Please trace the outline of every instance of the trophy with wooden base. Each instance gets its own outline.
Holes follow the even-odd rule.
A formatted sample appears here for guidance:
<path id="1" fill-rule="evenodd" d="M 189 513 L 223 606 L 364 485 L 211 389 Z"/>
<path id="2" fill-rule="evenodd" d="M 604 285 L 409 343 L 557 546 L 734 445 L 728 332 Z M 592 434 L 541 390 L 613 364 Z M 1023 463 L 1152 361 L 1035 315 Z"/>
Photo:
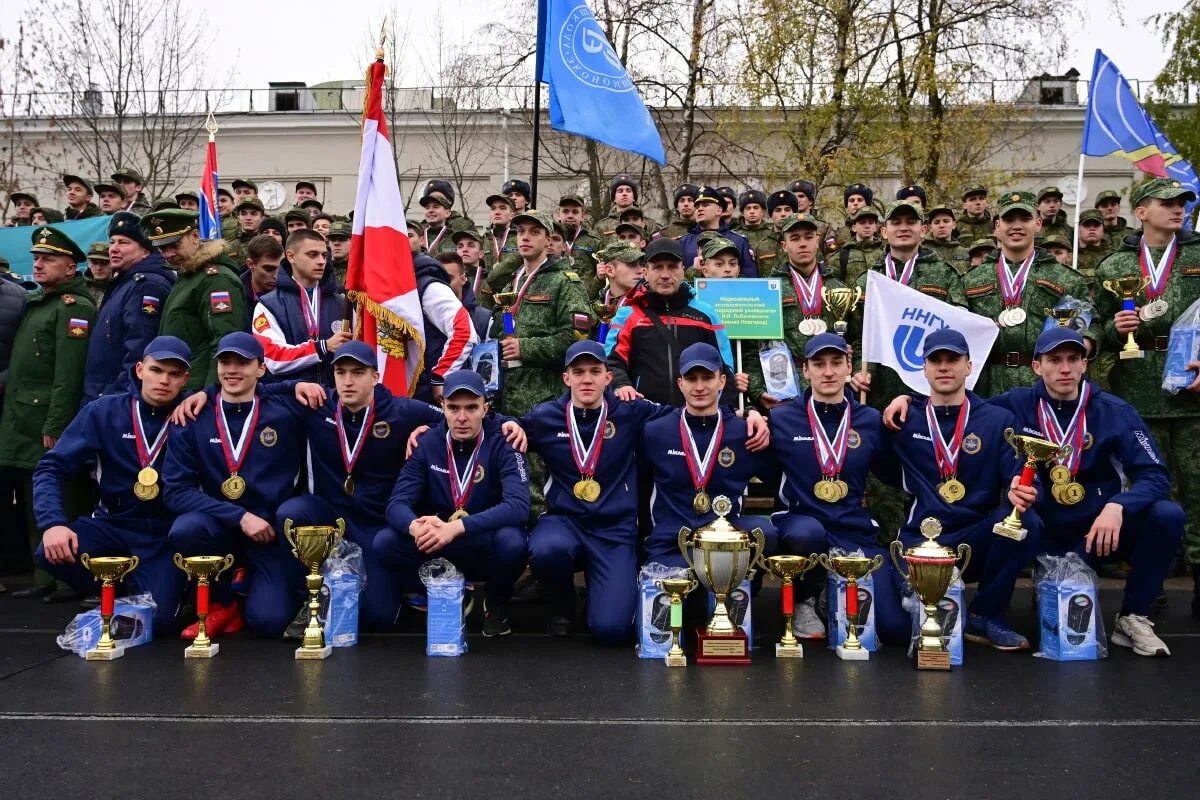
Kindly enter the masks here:
<path id="1" fill-rule="evenodd" d="M 1072 449 L 1070 445 L 1060 446 L 1041 438 L 1016 433 L 1012 428 L 1007 428 L 1004 433 L 1006 439 L 1019 456 L 1024 453 L 1025 461 L 1019 483 L 1023 487 L 1032 486 L 1038 464 L 1051 462 L 1059 458 L 1068 458 Z M 1018 541 L 1025 540 L 1028 531 L 1021 524 L 1021 513 L 1014 507 L 1009 515 L 993 527 L 993 533 Z"/>
<path id="2" fill-rule="evenodd" d="M 184 652 L 185 658 L 212 658 L 219 652 L 220 646 L 211 640 L 206 631 L 206 620 L 209 610 L 209 600 L 210 584 L 234 564 L 234 557 L 231 553 L 225 556 L 195 556 L 185 557 L 177 552 L 173 558 L 174 564 L 190 578 L 195 577 L 197 581 L 196 596 L 196 610 L 198 621 L 198 631 L 192 645 L 188 646 Z"/>
<path id="3" fill-rule="evenodd" d="M 1103 281 L 1104 288 L 1122 299 L 1122 311 L 1137 311 L 1135 298 L 1149 283 L 1149 279 L 1138 275 L 1132 275 Z M 1144 358 L 1144 352 L 1138 347 L 1134 331 L 1130 331 L 1127 335 L 1126 342 L 1119 353 L 1119 358 L 1123 360 Z"/>
<path id="4" fill-rule="evenodd" d="M 718 519 L 694 532 L 685 527 L 679 531 L 678 544 L 685 559 L 701 584 L 715 595 L 715 606 L 712 619 L 706 627 L 698 628 L 696 663 L 704 665 L 750 665 L 749 644 L 746 633 L 731 620 L 726 603 L 728 595 L 754 574 L 753 565 L 760 563 L 765 545 L 765 537 L 761 529 L 755 529 L 748 534 L 734 527 L 725 518 L 733 508 L 728 497 L 719 496 L 711 502 Z"/>
<path id="5" fill-rule="evenodd" d="M 305 580 L 310 597 L 308 605 L 310 618 L 303 635 L 302 644 L 295 652 L 296 660 L 315 660 L 328 658 L 333 648 L 325 643 L 323 630 L 318 621 L 319 595 L 323 582 L 321 568 L 327 558 L 337 547 L 346 532 L 344 519 L 338 518 L 333 526 L 294 526 L 291 519 L 285 520 L 284 533 L 286 540 L 291 544 L 294 554 L 308 570 Z"/>
<path id="6" fill-rule="evenodd" d="M 905 551 L 902 544 L 898 539 L 891 542 L 890 553 L 897 570 L 906 580 L 924 607 L 925 615 L 915 652 L 915 668 L 925 670 L 951 670 L 950 653 L 944 640 L 942 627 L 938 622 L 937 605 L 944 598 L 952 580 L 955 566 L 961 557 L 960 575 L 964 573 L 970 561 L 971 547 L 965 543 L 960 543 L 956 551 L 938 544 L 936 540 L 943 530 L 940 522 L 931 516 L 921 523 L 920 530 L 926 541 Z M 907 573 L 900 566 L 901 559 L 909 565 Z"/>
<path id="7" fill-rule="evenodd" d="M 115 583 L 121 581 L 139 565 L 138 556 L 91 557 L 86 553 L 80 554 L 80 562 L 101 584 L 100 599 L 101 635 L 95 646 L 85 653 L 86 660 L 110 661 L 124 656 L 125 647 L 117 644 L 111 633 L 111 623 L 115 608 Z"/>
<path id="8" fill-rule="evenodd" d="M 683 599 L 686 595 L 699 586 L 690 574 L 686 577 L 657 579 L 654 585 L 669 596 L 670 602 L 669 622 L 672 636 L 672 645 L 664 659 L 667 667 L 684 667 L 687 663 L 686 655 L 682 647 Z"/>
<path id="9" fill-rule="evenodd" d="M 825 552 L 818 556 L 819 562 L 826 570 L 832 572 L 847 581 L 846 590 L 845 615 L 847 631 L 845 641 L 836 648 L 837 656 L 843 660 L 868 660 L 870 655 L 868 650 L 862 646 L 857 634 L 857 626 L 859 614 L 858 582 L 884 565 L 884 560 L 881 553 L 872 558 L 858 555 L 844 555 L 830 556 Z"/>
<path id="10" fill-rule="evenodd" d="M 809 556 L 781 555 L 767 557 L 764 561 L 767 570 L 781 581 L 782 612 L 784 619 L 784 632 L 780 640 L 775 646 L 777 658 L 803 658 L 803 647 L 794 634 L 792 627 L 794 612 L 794 582 L 818 564 L 817 553 Z"/>

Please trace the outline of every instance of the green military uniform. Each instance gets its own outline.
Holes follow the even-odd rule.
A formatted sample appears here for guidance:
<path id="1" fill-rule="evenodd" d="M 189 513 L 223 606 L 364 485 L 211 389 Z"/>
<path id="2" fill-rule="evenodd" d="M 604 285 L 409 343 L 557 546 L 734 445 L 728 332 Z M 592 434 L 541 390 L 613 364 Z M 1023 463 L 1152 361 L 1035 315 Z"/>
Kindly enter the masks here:
<path id="1" fill-rule="evenodd" d="M 28 192 L 16 191 L 9 194 L 9 203 L 14 204 L 21 200 L 26 200 L 31 202 L 33 207 L 38 208 L 40 204 L 36 196 Z M 10 219 L 15 227 L 31 226 L 33 224 L 31 219 L 18 220 L 15 216 Z"/>
<path id="2" fill-rule="evenodd" d="M 849 285 L 857 284 L 860 277 L 882 258 L 886 245 L 879 237 L 872 237 L 867 240 L 858 240 L 850 241 L 841 248 L 831 262 L 836 265 L 830 272 L 831 276 L 835 277 Z"/>
<path id="3" fill-rule="evenodd" d="M 1067 223 L 1067 216 L 1064 210 L 1059 210 L 1053 219 L 1049 221 L 1042 219 L 1042 227 L 1038 237 L 1039 241 L 1049 236 L 1057 235 L 1069 242 L 1074 242 L 1074 231 Z M 1045 197 L 1056 196 L 1061 201 L 1063 197 L 1062 193 L 1057 187 L 1049 186 L 1041 189 L 1037 196 L 1038 205 Z M 1035 209 L 1034 213 L 1035 217 L 1040 216 L 1040 212 Z"/>
<path id="4" fill-rule="evenodd" d="M 686 220 L 677 216 L 671 219 L 659 232 L 659 236 L 663 238 L 669 238 L 677 240 L 688 233 L 695 223 L 694 220 Z"/>
<path id="5" fill-rule="evenodd" d="M 616 227 L 622 222 L 621 215 L 631 207 L 618 210 L 614 208 L 612 212 L 595 223 L 593 229 L 596 235 L 606 244 L 616 240 Z M 663 224 L 649 217 L 643 215 L 642 228 L 648 232 L 656 232 L 663 229 Z M 687 233 L 690 228 L 690 224 L 677 236 L 673 236 L 668 238 L 677 238 Z"/>
<path id="6" fill-rule="evenodd" d="M 88 292 L 97 307 L 101 304 L 107 287 L 111 281 L 111 278 L 102 280 L 94 277 L 90 268 L 90 261 L 95 260 L 109 261 L 108 241 L 92 242 L 87 251 L 89 267 L 85 274 L 85 278 Z"/>
<path id="7" fill-rule="evenodd" d="M 1079 272 L 1087 282 L 1089 290 L 1089 299 L 1094 298 L 1096 290 L 1095 281 L 1095 271 L 1099 264 L 1112 250 L 1103 239 L 1100 243 L 1089 245 L 1080 244 L 1076 266 Z M 1102 214 L 1098 210 L 1090 209 L 1082 212 L 1080 216 L 1080 229 L 1084 227 L 1083 223 L 1091 221 L 1103 222 Z"/>
<path id="8" fill-rule="evenodd" d="M 1136 231 L 1129 226 L 1125 218 L 1118 216 L 1115 224 L 1105 223 L 1105 238 L 1104 243 L 1110 252 L 1115 252 L 1120 249 L 1125 239 Z M 1107 201 L 1114 200 L 1120 202 L 1121 197 L 1119 192 L 1112 190 L 1105 190 L 1098 193 L 1094 206 L 1098 211 L 1101 204 Z"/>
<path id="9" fill-rule="evenodd" d="M 77 211 L 69 207 L 63 210 L 64 221 L 71 221 L 99 217 L 105 214 L 95 203 L 88 202 L 81 210 Z"/>
<path id="10" fill-rule="evenodd" d="M 231 215 L 234 225 L 228 230 L 222 225 L 222 236 L 228 243 L 226 253 L 235 265 L 245 264 L 246 250 L 251 240 L 258 235 L 258 229 L 251 231 L 242 230 L 238 216 L 241 209 L 246 208 L 256 209 L 265 216 L 265 209 L 261 201 L 256 198 L 248 198 L 239 202 L 235 207 Z"/>
<path id="11" fill-rule="evenodd" d="M 787 260 L 781 246 L 779 234 L 771 223 L 765 221 L 752 225 L 741 221 L 738 226 L 730 229 L 746 238 L 749 242 L 759 275 L 768 275 L 780 264 Z"/>
<path id="12" fill-rule="evenodd" d="M 1030 386 L 1037 380 L 1031 365 L 1034 343 L 1043 330 L 1047 309 L 1052 309 L 1067 296 L 1077 299 L 1088 298 L 1086 282 L 1080 275 L 1069 267 L 1061 265 L 1046 251 L 1036 248 L 1019 304 L 1025 315 L 1022 322 L 1002 326 L 986 364 L 981 364 L 982 359 L 976 358 L 976 368 L 981 374 L 975 390 L 985 397 L 995 396 L 1013 388 Z M 998 321 L 1006 306 L 1003 298 L 998 269 L 1002 252 L 998 250 L 962 278 L 969 309 L 974 313 Z M 999 208 L 1000 215 L 1012 210 L 1023 210 L 1035 215 L 1030 192 L 1015 192 L 1004 199 Z M 1094 327 L 1081 332 L 1098 345 L 1098 336 Z M 1009 263 L 1010 275 L 1021 264 Z"/>
<path id="13" fill-rule="evenodd" d="M 1140 322 L 1135 337 L 1145 357 L 1117 360 L 1111 374 L 1113 391 L 1132 404 L 1149 426 L 1151 434 L 1166 457 L 1174 478 L 1175 490 L 1187 516 L 1183 546 L 1186 558 L 1193 568 L 1200 564 L 1200 481 L 1195 480 L 1200 461 L 1196 445 L 1200 440 L 1200 395 L 1184 390 L 1172 396 L 1161 390 L 1171 325 L 1200 297 L 1200 236 L 1192 232 L 1179 232 L 1176 239 L 1177 252 L 1160 299 L 1167 303 L 1166 314 Z M 1136 244 L 1127 244 L 1102 262 L 1096 276 L 1098 284 L 1124 276 L 1141 275 L 1139 238 Z M 1106 346 L 1119 351 L 1126 343 L 1126 336 L 1117 333 L 1113 319 L 1122 306 L 1120 298 L 1105 289 L 1097 292 L 1097 307 Z M 1178 182 L 1167 179 L 1153 179 L 1135 190 L 1132 201 L 1135 206 L 1147 198 L 1195 200 L 1195 196 Z M 1156 264 L 1162 258 L 1165 247 L 1150 247 L 1150 256 Z M 1145 307 L 1148 299 L 1144 293 L 1136 300 L 1139 308 Z"/>
<path id="14" fill-rule="evenodd" d="M 943 241 L 935 240 L 931 236 L 927 236 L 922 244 L 923 247 L 933 252 L 939 259 L 953 268 L 958 275 L 964 275 L 970 268 L 970 255 L 968 249 L 959 244 L 957 240 Z"/>
<path id="15" fill-rule="evenodd" d="M 993 236 L 994 220 L 990 212 L 986 211 L 976 218 L 964 212 L 960 213 L 956 220 L 956 225 L 959 241 L 967 244 Z"/>
<path id="16" fill-rule="evenodd" d="M 567 248 L 565 254 L 568 264 L 568 269 L 576 273 L 584 282 L 587 297 L 595 296 L 598 289 L 596 253 L 603 247 L 604 243 L 601 238 L 582 225 L 576 231 L 566 230 L 567 235 L 563 238 Z"/>
<path id="17" fill-rule="evenodd" d="M 178 277 L 163 306 L 159 334 L 177 336 L 189 345 L 193 354 L 191 374 L 185 388 L 198 389 L 217 383 L 215 352 L 217 342 L 226 334 L 244 329 L 247 315 L 243 286 L 234 263 L 225 255 L 226 243 L 219 239 L 201 242 L 196 252 L 177 268 Z M 151 242 L 158 248 L 177 241 L 195 229 L 197 213 L 180 210 L 167 210 L 143 217 L 142 226 Z"/>
<path id="18" fill-rule="evenodd" d="M 551 258 L 542 264 L 530 279 L 519 273 L 503 288 L 509 292 L 524 292 L 520 303 L 513 312 L 514 334 L 521 346 L 520 367 L 505 368 L 503 390 L 499 405 L 502 413 L 519 417 L 535 405 L 558 396 L 562 391 L 562 366 L 567 349 L 573 342 L 587 337 L 596 323 L 583 280 L 569 268 L 565 258 Z M 523 221 L 534 222 L 552 231 L 554 223 L 548 214 L 537 210 L 516 215 L 513 222 Z M 504 339 L 503 313 L 498 307 L 494 312 L 490 331 L 492 338 Z"/>
<path id="19" fill-rule="evenodd" d="M 485 279 L 481 285 L 478 299 L 479 305 L 489 309 L 494 308 L 494 294 L 504 288 L 511 280 L 523 262 L 517 248 L 517 235 L 516 226 L 510 224 L 502 229 L 498 226 L 490 226 L 485 233 L 484 262 L 486 266 Z"/>
<path id="20" fill-rule="evenodd" d="M 446 252 L 456 252 L 456 247 L 452 237 L 456 230 L 449 225 L 447 220 L 447 224 L 434 226 L 425 222 L 421 222 L 422 234 L 422 250 L 432 256 Z"/>
<path id="21" fill-rule="evenodd" d="M 350 223 L 342 221 L 335 221 L 330 225 L 329 239 L 349 240 L 352 236 L 353 230 Z M 333 268 L 338 286 L 344 289 L 348 270 L 348 257 L 341 259 L 331 259 L 330 264 Z"/>

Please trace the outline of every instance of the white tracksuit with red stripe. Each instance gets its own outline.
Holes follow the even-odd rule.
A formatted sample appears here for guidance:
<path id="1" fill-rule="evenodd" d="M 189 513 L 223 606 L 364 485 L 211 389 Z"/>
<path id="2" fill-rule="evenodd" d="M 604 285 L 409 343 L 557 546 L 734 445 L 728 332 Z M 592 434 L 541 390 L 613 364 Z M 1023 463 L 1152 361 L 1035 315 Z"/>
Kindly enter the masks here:
<path id="1" fill-rule="evenodd" d="M 251 331 L 263 346 L 268 375 L 266 379 L 313 381 L 332 386 L 331 354 L 326 350 L 325 341 L 342 326 L 348 303 L 343 295 L 337 292 L 335 276 L 332 271 L 327 271 L 312 294 L 302 290 L 293 277 L 281 270 L 274 290 L 259 297 L 252 316 Z"/>
<path id="2" fill-rule="evenodd" d="M 419 378 L 414 398 L 432 403 L 432 386 L 441 384 L 448 373 L 467 367 L 472 349 L 479 339 L 468 310 L 450 288 L 448 275 L 440 263 L 425 254 L 416 254 L 414 258 L 414 267 L 424 318 L 425 340 L 425 368 Z"/>

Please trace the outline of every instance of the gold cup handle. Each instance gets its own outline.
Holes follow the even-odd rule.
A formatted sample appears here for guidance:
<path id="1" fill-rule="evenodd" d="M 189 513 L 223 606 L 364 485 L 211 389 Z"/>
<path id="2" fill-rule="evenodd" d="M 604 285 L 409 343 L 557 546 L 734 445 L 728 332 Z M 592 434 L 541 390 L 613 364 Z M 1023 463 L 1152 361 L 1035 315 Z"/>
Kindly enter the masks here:
<path id="1" fill-rule="evenodd" d="M 90 571 L 90 557 L 88 553 L 81 553 L 79 557 L 81 563 L 84 568 Z"/>
<path id="2" fill-rule="evenodd" d="M 125 577 L 136 569 L 140 563 L 140 558 L 136 555 L 132 555 L 127 569 L 124 570 L 117 580 L 123 580 Z"/>
<path id="3" fill-rule="evenodd" d="M 965 576 L 966 571 L 972 556 L 972 550 L 969 544 L 964 543 L 960 543 L 957 549 L 957 558 L 962 559 L 962 563 L 959 568 L 960 572 L 960 576 Z"/>
<path id="4" fill-rule="evenodd" d="M 189 581 L 194 576 L 193 574 L 187 565 L 185 560 L 181 553 L 178 552 L 173 555 L 173 562 L 177 568 L 184 572 L 188 577 Z"/>
<path id="5" fill-rule="evenodd" d="M 827 552 L 824 553 L 816 554 L 816 562 L 827 571 L 833 572 L 831 560 Z"/>
<path id="6" fill-rule="evenodd" d="M 901 563 L 904 548 L 903 544 L 899 539 L 895 539 L 890 543 L 889 550 L 893 564 L 901 576 L 907 581 L 909 581 L 909 574 L 901 567 Z M 968 555 L 970 549 L 968 545 Z M 882 560 L 882 555 L 878 557 Z"/>
<path id="7" fill-rule="evenodd" d="M 337 518 L 335 521 L 335 535 L 332 542 L 330 550 L 330 554 L 335 553 L 343 539 L 345 534 L 346 524 L 344 518 Z"/>
<path id="8" fill-rule="evenodd" d="M 686 527 L 681 527 L 677 537 L 677 543 L 682 555 L 690 570 L 694 573 L 696 572 L 694 563 L 690 554 L 689 549 L 690 541 L 692 530 Z"/>
<path id="9" fill-rule="evenodd" d="M 874 572 L 879 570 L 884 564 L 884 558 L 882 554 L 877 554 L 872 560 L 870 567 L 864 575 L 864 578 Z"/>
<path id="10" fill-rule="evenodd" d="M 809 555 L 806 561 L 804 568 L 798 573 L 793 576 L 793 580 L 798 580 L 804 576 L 808 572 L 817 567 L 820 562 L 821 554 L 816 553 L 814 552 Z"/>
<path id="11" fill-rule="evenodd" d="M 748 568 L 744 580 L 752 580 L 757 573 L 756 568 L 768 569 L 765 559 L 765 535 L 761 528 L 755 528 L 749 533 L 753 540 L 752 547 L 755 551 L 748 563 Z"/>
<path id="12" fill-rule="evenodd" d="M 290 518 L 286 518 L 284 524 L 284 535 L 286 540 L 292 547 L 294 551 L 298 551 L 298 546 L 293 534 L 294 524 L 293 520 Z"/>

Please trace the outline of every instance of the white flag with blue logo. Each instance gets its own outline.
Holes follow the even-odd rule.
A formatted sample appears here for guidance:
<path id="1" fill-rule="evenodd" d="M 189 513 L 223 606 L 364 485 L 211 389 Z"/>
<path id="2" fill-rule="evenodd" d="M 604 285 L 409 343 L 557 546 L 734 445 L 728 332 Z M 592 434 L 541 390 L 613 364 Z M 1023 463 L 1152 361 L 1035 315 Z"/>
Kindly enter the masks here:
<path id="1" fill-rule="evenodd" d="M 911 389 L 925 395 L 930 394 L 930 387 L 923 374 L 922 345 L 927 333 L 945 328 L 951 328 L 963 334 L 967 341 L 975 368 L 967 379 L 967 388 L 973 389 L 982 371 L 982 367 L 1000 331 L 995 321 L 931 297 L 889 278 L 883 273 L 872 271 L 867 273 L 867 282 L 862 347 L 864 363 L 877 363 L 893 368 Z"/>

